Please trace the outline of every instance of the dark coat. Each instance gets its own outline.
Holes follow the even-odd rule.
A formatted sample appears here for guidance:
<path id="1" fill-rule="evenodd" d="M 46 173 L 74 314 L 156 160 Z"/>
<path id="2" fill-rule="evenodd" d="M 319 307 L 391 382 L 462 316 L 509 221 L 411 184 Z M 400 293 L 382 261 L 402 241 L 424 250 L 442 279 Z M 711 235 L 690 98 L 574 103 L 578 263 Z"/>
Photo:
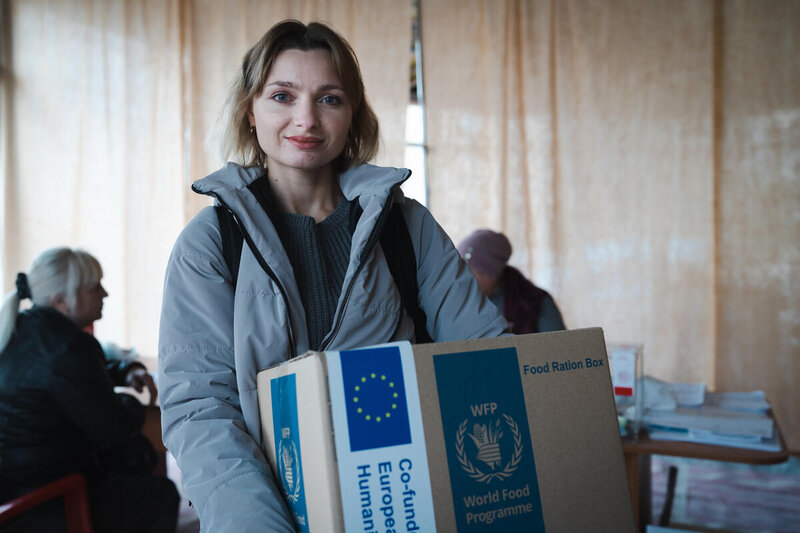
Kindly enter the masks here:
<path id="1" fill-rule="evenodd" d="M 544 290 L 536 286 L 514 267 L 506 266 L 503 272 L 501 280 L 504 292 L 503 307 L 503 314 L 507 321 L 512 332 L 516 334 L 525 334 L 552 331 L 565 330 L 566 326 L 552 296 Z"/>
<path id="2" fill-rule="evenodd" d="M 130 396 L 115 394 L 114 384 L 122 384 L 129 366 L 116 362 L 107 367 L 101 346 L 93 336 L 82 331 L 65 316 L 52 308 L 35 307 L 18 315 L 15 330 L 5 350 L 0 355 L 0 502 L 73 472 L 81 472 L 91 478 L 112 470 L 133 472 L 152 468 L 156 453 L 141 433 L 145 413 L 143 406 Z"/>

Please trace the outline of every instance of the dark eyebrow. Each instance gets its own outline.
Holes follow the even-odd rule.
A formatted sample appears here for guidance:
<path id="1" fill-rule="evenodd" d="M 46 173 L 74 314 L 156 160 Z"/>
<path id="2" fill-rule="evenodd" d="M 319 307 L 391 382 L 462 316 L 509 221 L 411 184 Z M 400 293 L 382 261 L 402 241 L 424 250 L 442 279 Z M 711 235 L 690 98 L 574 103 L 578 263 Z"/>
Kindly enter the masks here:
<path id="1" fill-rule="evenodd" d="M 270 86 L 275 85 L 290 88 L 295 88 L 295 86 L 293 83 L 285 81 L 272 81 L 274 82 L 267 83 L 266 86 Z"/>
<path id="2" fill-rule="evenodd" d="M 277 80 L 266 84 L 266 86 L 277 86 L 295 89 L 296 85 L 291 82 Z M 318 88 L 318 92 L 321 92 L 333 90 L 337 90 L 342 92 L 346 92 L 342 86 L 333 84 L 328 84 Z"/>
<path id="3" fill-rule="evenodd" d="M 323 91 L 336 90 L 344 92 L 345 91 L 343 87 L 339 85 L 335 85 L 331 84 L 332 85 L 326 85 L 319 88 L 319 91 Z"/>

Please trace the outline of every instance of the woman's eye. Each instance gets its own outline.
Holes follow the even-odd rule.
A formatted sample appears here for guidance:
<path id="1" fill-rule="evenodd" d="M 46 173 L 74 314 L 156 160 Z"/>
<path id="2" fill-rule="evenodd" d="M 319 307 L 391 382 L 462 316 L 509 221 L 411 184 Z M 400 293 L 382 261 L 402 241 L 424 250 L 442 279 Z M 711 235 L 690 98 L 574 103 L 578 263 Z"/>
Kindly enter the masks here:
<path id="1" fill-rule="evenodd" d="M 280 92 L 282 93 L 277 93 L 272 95 L 271 99 L 277 102 L 281 103 L 285 103 L 290 101 L 290 98 L 288 94 L 284 93 Z"/>
<path id="2" fill-rule="evenodd" d="M 339 97 L 332 95 L 327 95 L 321 99 L 321 102 L 325 104 L 332 105 L 336 105 L 341 103 L 341 99 Z"/>

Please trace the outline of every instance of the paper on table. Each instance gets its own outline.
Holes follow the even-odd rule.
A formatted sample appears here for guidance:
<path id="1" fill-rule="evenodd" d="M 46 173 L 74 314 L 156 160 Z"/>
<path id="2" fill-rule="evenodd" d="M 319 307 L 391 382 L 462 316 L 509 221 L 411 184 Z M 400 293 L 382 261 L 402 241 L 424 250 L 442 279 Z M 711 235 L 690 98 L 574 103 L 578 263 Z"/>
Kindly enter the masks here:
<path id="1" fill-rule="evenodd" d="M 680 406 L 695 406 L 702 405 L 705 400 L 706 386 L 705 382 L 695 383 L 697 384 L 673 382 L 669 384 L 669 385 L 677 404 Z"/>
<path id="2" fill-rule="evenodd" d="M 765 414 L 761 413 L 734 411 L 713 406 L 704 405 L 699 407 L 680 407 L 671 412 L 650 412 L 645 418 L 645 424 L 650 425 L 689 430 L 704 430 L 733 435 L 756 435 L 762 437 L 771 437 L 774 425 L 772 418 Z"/>
<path id="3" fill-rule="evenodd" d="M 750 392 L 730 392 L 708 393 L 706 397 L 706 404 L 724 409 L 747 412 L 762 413 L 766 412 L 770 406 L 765 397 L 764 392 L 759 390 Z"/>
<path id="4" fill-rule="evenodd" d="M 649 427 L 648 432 L 651 440 L 657 440 L 690 442 L 765 451 L 781 451 L 782 447 L 776 431 L 773 429 L 771 436 L 764 438 L 753 436 L 726 435 L 708 431 L 696 430 L 684 430 L 671 428 Z"/>

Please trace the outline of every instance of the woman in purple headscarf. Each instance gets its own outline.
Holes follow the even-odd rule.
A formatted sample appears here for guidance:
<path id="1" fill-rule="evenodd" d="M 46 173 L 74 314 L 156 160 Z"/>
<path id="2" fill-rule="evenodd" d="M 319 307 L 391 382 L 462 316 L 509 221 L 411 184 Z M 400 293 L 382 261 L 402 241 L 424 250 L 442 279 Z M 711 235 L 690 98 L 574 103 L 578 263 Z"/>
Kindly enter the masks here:
<path id="1" fill-rule="evenodd" d="M 457 245 L 459 252 L 475 276 L 483 292 L 502 312 L 514 334 L 523 334 L 562 330 L 566 329 L 560 311 L 551 295 L 531 282 L 517 269 L 507 264 L 513 248 L 504 234 L 485 229 L 475 231 Z"/>

